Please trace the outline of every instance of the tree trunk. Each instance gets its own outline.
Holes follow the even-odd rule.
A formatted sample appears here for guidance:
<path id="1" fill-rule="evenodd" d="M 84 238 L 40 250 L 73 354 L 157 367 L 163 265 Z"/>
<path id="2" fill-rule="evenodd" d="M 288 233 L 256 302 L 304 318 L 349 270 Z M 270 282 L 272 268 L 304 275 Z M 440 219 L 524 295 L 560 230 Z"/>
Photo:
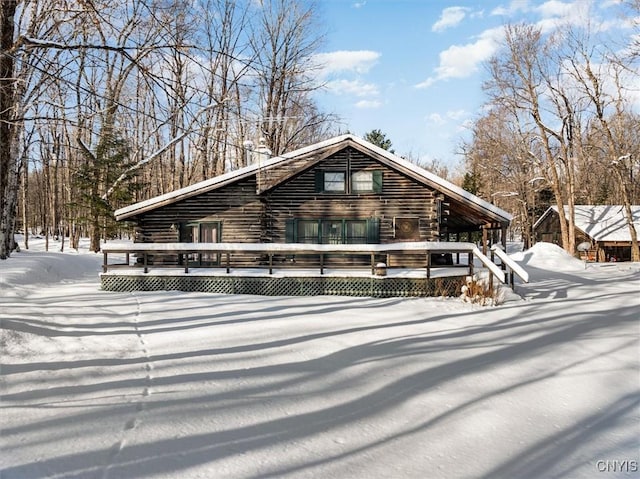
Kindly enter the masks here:
<path id="1" fill-rule="evenodd" d="M 13 115 L 15 111 L 15 64 L 13 55 L 6 53 L 10 51 L 14 44 L 14 17 L 17 6 L 17 0 L 3 0 L 0 4 L 0 155 L 0 259 L 5 259 L 10 255 L 13 239 L 12 225 L 15 215 L 14 198 L 17 198 L 17 185 L 15 181 L 17 172 L 17 158 L 15 154 L 14 141 Z"/>
<path id="2" fill-rule="evenodd" d="M 28 159 L 24 165 L 24 169 L 22 193 L 22 211 L 23 233 L 23 239 L 25 251 L 29 249 L 29 234 L 28 211 L 28 178 L 29 174 L 28 163 Z"/>

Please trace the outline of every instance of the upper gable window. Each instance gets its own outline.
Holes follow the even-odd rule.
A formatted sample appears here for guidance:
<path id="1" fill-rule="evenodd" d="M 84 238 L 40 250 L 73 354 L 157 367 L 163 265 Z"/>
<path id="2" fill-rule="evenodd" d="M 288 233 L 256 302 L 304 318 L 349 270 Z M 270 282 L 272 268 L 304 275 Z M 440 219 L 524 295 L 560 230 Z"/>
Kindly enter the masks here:
<path id="1" fill-rule="evenodd" d="M 324 191 L 333 192 L 345 192 L 345 172 L 324 172 L 324 183 L 323 187 Z"/>
<path id="2" fill-rule="evenodd" d="M 382 171 L 378 170 L 371 170 L 367 171 L 359 171 L 351 174 L 348 183 L 345 171 L 316 171 L 316 192 L 337 193 L 351 193 L 355 194 L 376 192 L 377 193 L 382 191 Z"/>
<path id="3" fill-rule="evenodd" d="M 373 191 L 373 175 L 371 171 L 360 171 L 352 174 L 352 178 L 351 183 L 353 192 L 368 192 Z"/>
<path id="4" fill-rule="evenodd" d="M 381 192 L 382 190 L 382 171 L 378 170 L 372 170 L 368 171 L 359 171 L 352 174 L 351 179 L 351 191 L 354 193 Z"/>
<path id="5" fill-rule="evenodd" d="M 316 192 L 342 193 L 346 193 L 345 172 L 341 171 L 316 171 Z"/>

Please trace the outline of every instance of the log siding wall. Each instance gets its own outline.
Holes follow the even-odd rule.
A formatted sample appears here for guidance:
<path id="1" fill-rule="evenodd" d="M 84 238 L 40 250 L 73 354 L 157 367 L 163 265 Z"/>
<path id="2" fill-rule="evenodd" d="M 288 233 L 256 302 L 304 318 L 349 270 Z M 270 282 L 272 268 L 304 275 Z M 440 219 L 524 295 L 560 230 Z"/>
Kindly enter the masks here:
<path id="1" fill-rule="evenodd" d="M 177 242 L 181 240 L 180 227 L 190 222 L 219 222 L 221 226 L 221 242 L 267 242 L 284 243 L 286 236 L 286 221 L 292 219 L 357 219 L 378 218 L 380 226 L 379 237 L 380 243 L 394 243 L 394 217 L 414 217 L 419 219 L 419 241 L 437 241 L 439 236 L 437 200 L 438 196 L 435 191 L 365 155 L 357 150 L 349 147 L 337 152 L 299 174 L 300 165 L 293 164 L 290 170 L 281 167 L 279 174 L 285 181 L 258 195 L 257 191 L 257 177 L 253 176 L 218 189 L 178 201 L 132 218 L 136 223 L 136 242 Z M 354 171 L 383 170 L 382 193 L 319 193 L 315 191 L 315 175 L 317 170 L 328 171 L 344 171 L 347 182 Z M 425 258 L 414 258 L 417 264 L 424 265 Z M 255 262 L 257 258 L 248 258 L 247 263 Z M 169 263 L 176 258 L 164 258 Z"/>

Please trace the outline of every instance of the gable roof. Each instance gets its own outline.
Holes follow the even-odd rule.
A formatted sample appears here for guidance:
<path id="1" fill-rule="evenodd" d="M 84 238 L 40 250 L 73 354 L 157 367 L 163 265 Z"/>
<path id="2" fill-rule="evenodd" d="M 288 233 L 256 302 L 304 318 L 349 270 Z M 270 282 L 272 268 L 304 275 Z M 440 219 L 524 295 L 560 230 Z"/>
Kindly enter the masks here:
<path id="1" fill-rule="evenodd" d="M 260 162 L 159 196 L 118 209 L 114 213 L 116 220 L 123 220 L 174 202 L 220 188 L 227 185 L 261 172 L 268 171 L 292 161 L 317 155 L 316 160 L 321 161 L 326 155 L 322 153 L 328 150 L 332 152 L 350 146 L 372 157 L 386 165 L 402 172 L 422 183 L 430 186 L 453 198 L 474 208 L 486 211 L 498 221 L 510 222 L 512 217 L 509 213 L 442 178 L 394 154 L 360 138 L 350 134 L 345 134 Z M 317 161 L 311 161 L 305 164 L 304 169 L 309 167 Z"/>
<path id="2" fill-rule="evenodd" d="M 630 233 L 628 227 L 625 213 L 623 205 L 575 205 L 575 227 L 594 240 L 599 241 L 631 241 Z M 633 221 L 637 231 L 640 232 L 640 205 L 631 205 Z M 558 214 L 558 207 L 555 205 L 548 208 L 545 212 L 534 225 L 534 230 L 551 213 Z M 568 206 L 564 205 L 565 214 L 568 214 Z"/>

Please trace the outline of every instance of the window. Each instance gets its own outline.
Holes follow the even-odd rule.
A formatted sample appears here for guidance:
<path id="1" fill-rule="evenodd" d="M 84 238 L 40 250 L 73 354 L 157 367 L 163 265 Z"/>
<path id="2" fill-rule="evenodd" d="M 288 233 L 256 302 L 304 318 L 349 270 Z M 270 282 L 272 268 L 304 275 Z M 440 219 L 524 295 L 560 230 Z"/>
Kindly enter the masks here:
<path id="1" fill-rule="evenodd" d="M 368 171 L 362 171 L 354 172 L 351 177 L 351 191 L 354 193 L 381 192 L 382 190 L 382 171 L 378 170 L 372 170 Z"/>
<path id="2" fill-rule="evenodd" d="M 378 193 L 382 191 L 382 184 L 383 172 L 379 170 L 358 171 L 351 174 L 349 185 L 346 184 L 346 175 L 344 171 L 327 171 L 317 170 L 315 178 L 315 188 L 316 192 L 320 193 L 324 192 L 329 193 L 352 193 L 356 194 L 365 193 Z"/>
<path id="3" fill-rule="evenodd" d="M 340 244 L 344 243 L 343 238 L 344 234 L 343 227 L 343 220 L 321 220 L 322 231 L 321 244 Z"/>
<path id="4" fill-rule="evenodd" d="M 364 192 L 373 191 L 373 176 L 371 171 L 358 171 L 360 172 L 353 173 L 351 183 L 353 192 Z"/>
<path id="5" fill-rule="evenodd" d="M 379 243 L 379 221 L 376 217 L 367 219 L 317 219 L 313 220 L 299 219 L 295 219 L 287 220 L 285 240 L 288 243 L 310 243 L 333 244 L 356 244 Z"/>
<path id="6" fill-rule="evenodd" d="M 332 192 L 345 192 L 345 172 L 324 172 L 323 191 Z"/>
<path id="7" fill-rule="evenodd" d="M 317 220 L 313 220 L 309 221 L 305 220 L 301 220 L 297 222 L 297 243 L 311 243 L 313 244 L 318 243 L 318 227 L 319 225 Z"/>
<path id="8" fill-rule="evenodd" d="M 367 220 L 349 220 L 345 222 L 345 243 L 352 244 L 360 244 L 367 243 Z"/>

